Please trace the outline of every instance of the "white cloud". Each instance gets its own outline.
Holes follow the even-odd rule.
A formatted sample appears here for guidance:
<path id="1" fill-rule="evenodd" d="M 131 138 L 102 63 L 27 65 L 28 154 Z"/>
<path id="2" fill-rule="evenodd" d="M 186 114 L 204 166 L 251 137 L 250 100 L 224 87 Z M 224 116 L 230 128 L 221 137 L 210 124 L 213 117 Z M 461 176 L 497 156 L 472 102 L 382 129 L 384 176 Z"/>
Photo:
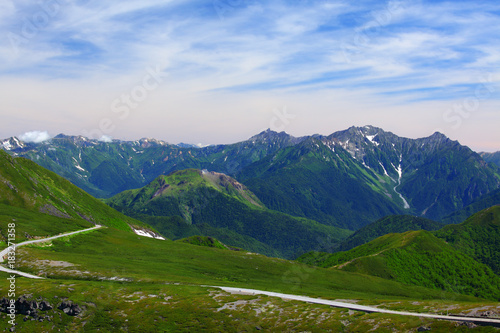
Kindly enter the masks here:
<path id="1" fill-rule="evenodd" d="M 19 136 L 19 140 L 20 139 L 25 142 L 29 142 L 40 143 L 51 139 L 51 137 L 47 131 L 30 131 L 32 132 L 27 132 Z"/>
<path id="2" fill-rule="evenodd" d="M 98 141 L 104 142 L 106 143 L 110 143 L 112 142 L 112 138 L 111 136 L 103 135 Z"/>

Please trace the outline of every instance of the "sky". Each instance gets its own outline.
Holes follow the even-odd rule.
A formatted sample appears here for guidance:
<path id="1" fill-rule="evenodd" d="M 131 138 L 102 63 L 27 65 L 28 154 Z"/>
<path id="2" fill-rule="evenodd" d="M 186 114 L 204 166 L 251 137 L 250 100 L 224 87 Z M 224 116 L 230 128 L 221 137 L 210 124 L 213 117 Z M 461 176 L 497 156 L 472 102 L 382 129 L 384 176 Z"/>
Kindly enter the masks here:
<path id="1" fill-rule="evenodd" d="M 477 151 L 500 151 L 500 3 L 496 1 L 413 1 L 275 0 L 220 0 L 192 1 L 164 0 L 1 0 L 0 9 L 0 138 L 16 136 L 33 141 L 42 141 L 58 134 L 81 135 L 106 141 L 111 139 L 134 140 L 145 137 L 176 143 L 182 142 L 208 144 L 231 143 L 244 140 L 268 128 L 296 135 L 328 134 L 353 126 L 373 125 L 401 136 L 413 138 L 426 137 L 437 131 Z"/>

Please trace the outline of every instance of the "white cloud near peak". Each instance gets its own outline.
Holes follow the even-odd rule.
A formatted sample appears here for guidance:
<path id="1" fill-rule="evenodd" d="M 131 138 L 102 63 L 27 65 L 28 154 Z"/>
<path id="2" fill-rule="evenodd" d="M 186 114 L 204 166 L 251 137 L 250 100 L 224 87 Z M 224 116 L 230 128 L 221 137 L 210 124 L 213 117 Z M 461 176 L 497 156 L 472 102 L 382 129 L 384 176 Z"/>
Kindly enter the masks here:
<path id="1" fill-rule="evenodd" d="M 20 139 L 25 142 L 29 142 L 40 143 L 51 139 L 51 138 L 50 134 L 46 131 L 31 131 L 23 134 L 19 136 L 19 140 Z"/>

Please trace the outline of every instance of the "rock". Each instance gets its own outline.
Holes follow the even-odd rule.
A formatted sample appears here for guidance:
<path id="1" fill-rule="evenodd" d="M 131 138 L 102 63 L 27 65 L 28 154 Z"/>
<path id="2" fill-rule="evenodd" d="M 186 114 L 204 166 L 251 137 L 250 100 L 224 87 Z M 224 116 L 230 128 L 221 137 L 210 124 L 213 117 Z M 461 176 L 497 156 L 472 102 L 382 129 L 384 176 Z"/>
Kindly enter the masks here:
<path id="1" fill-rule="evenodd" d="M 58 307 L 58 309 L 63 311 L 66 314 L 71 316 L 75 316 L 79 315 L 82 311 L 82 310 L 78 304 L 75 304 L 71 301 L 63 301 Z"/>
<path id="2" fill-rule="evenodd" d="M 420 327 L 417 329 L 418 332 L 431 331 L 431 329 L 426 327 L 422 327 L 424 326 Z"/>
<path id="3" fill-rule="evenodd" d="M 4 297 L 1 299 L 0 300 L 0 312 L 8 313 L 7 307 L 9 306 L 10 300 Z"/>
<path id="4" fill-rule="evenodd" d="M 478 325 L 477 325 L 472 322 L 466 322 L 462 324 L 466 326 L 467 326 L 468 329 L 472 329 L 478 327 Z"/>
<path id="5" fill-rule="evenodd" d="M 16 300 L 15 305 L 16 313 L 18 313 L 24 315 L 28 315 L 32 316 L 36 315 L 37 309 L 38 309 L 38 305 L 36 301 L 28 301 L 25 296 L 21 296 Z"/>
<path id="6" fill-rule="evenodd" d="M 54 309 L 53 308 L 50 303 L 49 303 L 46 301 L 41 301 L 39 305 L 39 309 L 42 311 L 46 311 Z"/>

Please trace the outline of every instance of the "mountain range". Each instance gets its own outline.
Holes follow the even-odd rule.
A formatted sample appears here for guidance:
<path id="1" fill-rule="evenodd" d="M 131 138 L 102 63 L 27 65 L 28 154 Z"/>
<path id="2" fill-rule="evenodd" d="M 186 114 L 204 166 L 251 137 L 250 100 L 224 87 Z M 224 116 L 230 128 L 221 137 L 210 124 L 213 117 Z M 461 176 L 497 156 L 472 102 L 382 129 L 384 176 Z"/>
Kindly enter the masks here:
<path id="1" fill-rule="evenodd" d="M 95 197 L 108 198 L 123 191 L 145 186 L 161 175 L 188 168 L 203 169 L 231 176 L 251 190 L 268 209 L 314 220 L 323 224 L 355 230 L 387 215 L 396 214 L 408 214 L 439 220 L 465 207 L 481 197 L 500 187 L 499 167 L 492 163 L 487 163 L 480 155 L 439 133 L 420 139 L 407 139 L 373 126 L 355 127 L 326 136 L 316 135 L 297 138 L 282 132 L 265 131 L 243 142 L 199 148 L 187 145 L 174 145 L 154 139 L 103 142 L 82 137 L 60 135 L 42 143 L 25 143 L 14 137 L 1 141 L 0 146 L 12 155 L 26 157 L 66 178 Z"/>
<path id="2" fill-rule="evenodd" d="M 233 158 L 243 164 L 230 164 L 235 177 L 213 170 L 183 167 L 206 160 L 181 156 L 199 153 L 205 149 L 222 149 L 218 158 L 222 167 L 225 158 L 224 147 L 182 148 L 156 141 L 100 143 L 82 139 L 76 144 L 66 136 L 41 144 L 27 144 L 12 138 L 2 145 L 11 153 L 0 151 L 0 244 L 6 247 L 10 223 L 15 223 L 16 242 L 84 229 L 83 233 L 17 248 L 15 269 L 47 279 L 16 279 L 16 291 L 16 330 L 39 332 L 44 331 L 190 331 L 201 328 L 208 331 L 305 330 L 367 331 L 378 328 L 379 323 L 396 331 L 423 331 L 449 332 L 457 329 L 455 322 L 352 311 L 255 295 L 231 295 L 211 286 L 232 286 L 236 289 L 249 288 L 351 302 L 411 312 L 467 314 L 490 317 L 498 315 L 500 280 L 498 276 L 500 206 L 493 206 L 475 213 L 464 222 L 441 227 L 440 223 L 421 217 L 409 216 L 413 211 L 413 198 L 399 188 L 405 183 L 404 162 L 394 164 L 397 177 L 387 169 L 383 176 L 375 171 L 369 159 L 371 146 L 354 149 L 353 154 L 339 144 L 329 148 L 327 138 L 318 136 L 295 139 L 283 133 L 265 132 L 255 138 L 262 150 L 247 142 L 232 147 Z M 465 213 L 497 201 L 498 188 L 488 192 L 488 179 L 494 181 L 498 170 L 478 155 L 437 135 L 424 144 L 439 146 L 438 152 L 427 152 L 430 168 L 424 173 L 440 179 L 442 172 L 453 177 L 447 182 L 434 182 L 446 200 L 464 186 L 460 183 L 473 171 L 477 172 L 474 188 L 482 187 L 486 194 L 479 195 L 452 216 L 455 222 Z M 30 154 L 65 171 L 65 166 L 90 174 L 88 161 L 100 162 L 101 184 L 118 181 L 112 167 L 123 167 L 120 186 L 129 187 L 128 177 L 137 175 L 137 170 L 112 159 L 118 151 L 123 157 L 127 150 L 131 167 L 140 157 L 170 150 L 183 169 L 160 174 L 147 183 L 139 176 L 136 188 L 123 191 L 105 200 L 96 199 L 64 178 L 30 160 L 10 155 Z M 351 247 L 349 251 L 333 253 L 308 252 L 299 259 L 305 263 L 263 256 L 290 258 L 312 249 L 337 249 Z M 3 297 L 0 301 L 0 327 L 8 331 L 6 308 L 10 300 Z M 407 213 L 383 218 L 369 224 L 371 218 L 393 212 Z M 272 209 L 273 204 L 283 211 L 296 210 L 298 217 Z M 7 296 L 9 285 L 0 283 L 0 292 Z M 91 184 L 85 175 L 78 173 L 81 184 Z M 426 171 L 427 163 L 414 161 L 414 165 Z M 355 233 L 338 227 L 343 224 L 359 230 Z M 87 227 L 99 224 L 106 227 L 88 231 Z M 68 144 L 67 148 L 54 146 L 54 142 Z M 81 147 L 81 156 L 75 155 L 77 144 Z M 369 135 L 367 145 L 378 141 Z M 10 273 L 0 272 L 1 278 L 11 277 Z M 361 163 L 360 150 L 367 149 Z"/>

